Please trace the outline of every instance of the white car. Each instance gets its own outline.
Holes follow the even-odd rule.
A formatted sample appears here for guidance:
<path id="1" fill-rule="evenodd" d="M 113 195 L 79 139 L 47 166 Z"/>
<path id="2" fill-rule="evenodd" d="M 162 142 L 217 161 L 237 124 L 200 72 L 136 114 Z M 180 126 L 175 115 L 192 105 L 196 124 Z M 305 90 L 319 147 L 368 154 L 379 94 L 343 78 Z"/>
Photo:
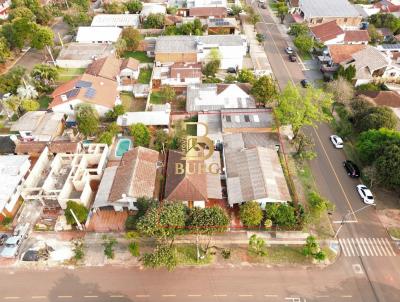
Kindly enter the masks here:
<path id="1" fill-rule="evenodd" d="M 358 193 L 362 199 L 364 203 L 369 204 L 369 205 L 374 204 L 374 199 L 371 191 L 364 185 L 361 184 L 356 186 Z"/>
<path id="2" fill-rule="evenodd" d="M 293 54 L 294 52 L 292 48 L 291 47 L 287 47 L 286 49 L 285 47 L 285 52 L 288 54 Z"/>
<path id="3" fill-rule="evenodd" d="M 343 142 L 342 138 L 338 137 L 340 136 L 335 135 L 331 135 L 330 138 L 331 141 L 335 148 L 339 149 L 343 149 Z"/>
<path id="4" fill-rule="evenodd" d="M 7 239 L 5 243 L 5 246 L 1 252 L 0 256 L 3 257 L 8 258 L 12 258 L 17 256 L 20 245 L 22 241 L 22 238 L 19 236 L 12 236 Z"/>

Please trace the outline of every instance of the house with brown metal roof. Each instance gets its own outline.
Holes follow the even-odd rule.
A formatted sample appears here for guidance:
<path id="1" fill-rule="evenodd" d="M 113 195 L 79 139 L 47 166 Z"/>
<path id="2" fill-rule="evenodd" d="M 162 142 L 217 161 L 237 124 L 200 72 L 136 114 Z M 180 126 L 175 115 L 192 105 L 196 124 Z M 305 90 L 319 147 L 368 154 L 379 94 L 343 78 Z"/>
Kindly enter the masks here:
<path id="1" fill-rule="evenodd" d="M 205 160 L 187 160 L 184 153 L 176 150 L 170 150 L 168 153 L 166 176 L 166 182 L 164 194 L 164 199 L 171 201 L 181 201 L 190 207 L 194 206 L 203 207 L 207 206 L 208 200 L 218 200 L 222 199 L 222 191 L 220 173 L 221 169 L 220 154 L 218 151 L 213 151 L 211 157 Z"/>
<path id="2" fill-rule="evenodd" d="M 130 150 L 124 154 L 118 166 L 113 166 L 106 168 L 99 187 L 94 203 L 93 208 L 97 210 L 102 208 L 111 207 L 116 211 L 122 211 L 123 209 L 136 210 L 135 203 L 141 197 L 158 199 L 158 193 L 157 176 L 161 171 L 160 155 L 157 151 L 142 147 L 137 147 Z"/>
<path id="3" fill-rule="evenodd" d="M 317 41 L 322 43 L 326 45 L 336 44 L 340 44 L 343 43 L 344 38 L 345 34 L 342 28 L 337 24 L 336 20 L 334 20 L 325 23 L 313 26 L 310 26 L 310 31 L 312 35 Z"/>
<path id="4" fill-rule="evenodd" d="M 347 30 L 349 31 L 345 31 L 344 42 L 346 44 L 365 44 L 365 45 L 369 43 L 370 37 L 367 30 Z"/>

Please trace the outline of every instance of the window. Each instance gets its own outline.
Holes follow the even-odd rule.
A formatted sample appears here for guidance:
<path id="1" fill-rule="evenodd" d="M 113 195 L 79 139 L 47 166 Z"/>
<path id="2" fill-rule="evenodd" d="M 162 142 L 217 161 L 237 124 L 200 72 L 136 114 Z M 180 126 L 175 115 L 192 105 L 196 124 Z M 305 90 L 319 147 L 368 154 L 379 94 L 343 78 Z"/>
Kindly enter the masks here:
<path id="1" fill-rule="evenodd" d="M 244 115 L 244 118 L 245 122 L 250 122 L 250 118 L 249 115 Z"/>
<path id="2" fill-rule="evenodd" d="M 257 115 L 255 115 L 253 116 L 254 122 L 258 122 L 256 123 L 260 122 L 259 116 Z"/>
<path id="3" fill-rule="evenodd" d="M 227 122 L 231 122 L 231 116 L 226 116 L 226 120 Z"/>

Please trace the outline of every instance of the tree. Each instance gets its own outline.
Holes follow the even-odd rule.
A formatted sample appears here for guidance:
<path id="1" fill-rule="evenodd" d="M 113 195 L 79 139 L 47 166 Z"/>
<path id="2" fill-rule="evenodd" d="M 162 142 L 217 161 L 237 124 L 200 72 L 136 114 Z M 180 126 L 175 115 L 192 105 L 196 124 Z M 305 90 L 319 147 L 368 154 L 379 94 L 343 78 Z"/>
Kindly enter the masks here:
<path id="1" fill-rule="evenodd" d="M 11 52 L 9 48 L 7 40 L 3 37 L 0 37 L 0 63 L 4 63 L 11 55 Z"/>
<path id="2" fill-rule="evenodd" d="M 141 123 L 137 123 L 130 126 L 129 130 L 132 137 L 134 137 L 134 142 L 135 146 L 139 146 L 148 147 L 150 142 L 150 134 L 147 126 Z"/>
<path id="3" fill-rule="evenodd" d="M 35 88 L 34 86 L 27 84 L 26 85 L 22 85 L 17 88 L 17 93 L 19 98 L 20 97 L 22 99 L 35 99 L 38 97 L 38 93 Z"/>
<path id="4" fill-rule="evenodd" d="M 378 174 L 375 163 L 372 163 L 374 164 L 364 167 L 362 170 L 363 179 L 365 179 L 368 184 L 368 186 L 371 190 L 375 185 L 375 184 L 379 183 Z"/>
<path id="5" fill-rule="evenodd" d="M 254 72 L 248 69 L 243 69 L 238 72 L 237 80 L 242 83 L 252 83 L 255 81 L 255 77 Z"/>
<path id="6" fill-rule="evenodd" d="M 111 121 L 116 121 L 119 116 L 124 114 L 126 112 L 125 107 L 121 104 L 117 105 L 115 105 L 111 111 L 110 109 L 107 113 L 106 111 L 106 118 Z"/>
<path id="7" fill-rule="evenodd" d="M 306 34 L 302 34 L 294 38 L 294 41 L 293 39 L 294 44 L 300 52 L 305 53 L 307 53 L 311 51 L 314 46 L 314 39 L 310 36 Z"/>
<path id="8" fill-rule="evenodd" d="M 12 96 L 8 98 L 5 100 L 5 104 L 7 107 L 8 108 L 18 116 L 19 116 L 20 112 L 19 109 L 22 101 L 18 96 L 12 95 Z"/>
<path id="9" fill-rule="evenodd" d="M 123 29 L 122 34 L 122 39 L 124 39 L 126 43 L 126 50 L 133 51 L 137 49 L 141 40 L 142 40 L 142 37 L 139 31 L 136 29 L 132 27 L 128 27 L 128 28 Z"/>
<path id="10" fill-rule="evenodd" d="M 296 37 L 301 35 L 305 35 L 309 33 L 309 29 L 306 23 L 292 23 L 290 26 L 289 32 L 287 32 L 291 35 Z"/>
<path id="11" fill-rule="evenodd" d="M 392 144 L 384 148 L 383 153 L 376 161 L 376 170 L 378 179 L 380 183 L 390 188 L 395 188 L 400 186 L 400 145 Z"/>
<path id="12" fill-rule="evenodd" d="M 368 28 L 368 32 L 370 39 L 370 40 L 372 44 L 376 44 L 382 42 L 383 40 L 383 36 L 381 35 L 373 24 L 369 24 Z"/>
<path id="13" fill-rule="evenodd" d="M 356 150 L 359 157 L 364 163 L 368 164 L 372 163 L 383 154 L 385 146 L 395 145 L 400 146 L 400 131 L 392 130 L 382 128 L 378 130 L 374 129 L 361 133 L 357 140 L 356 145 Z"/>
<path id="14" fill-rule="evenodd" d="M 255 81 L 251 89 L 251 92 L 256 99 L 258 103 L 264 104 L 271 103 L 278 95 L 278 88 L 275 81 L 271 76 L 262 76 L 255 80 Z"/>
<path id="15" fill-rule="evenodd" d="M 370 107 L 366 112 L 366 114 L 359 119 L 354 119 L 354 124 L 356 129 L 360 132 L 367 131 L 367 130 L 384 128 L 391 129 L 395 129 L 397 126 L 397 117 L 391 108 L 386 106 L 381 106 L 377 107 Z"/>
<path id="16" fill-rule="evenodd" d="M 44 48 L 46 46 L 52 46 L 54 43 L 54 34 L 52 30 L 48 27 L 37 25 L 34 30 L 32 37 L 31 44 L 32 47 L 37 49 L 40 50 Z"/>
<path id="17" fill-rule="evenodd" d="M 266 255 L 265 248 L 265 240 L 259 237 L 258 238 L 256 234 L 253 234 L 249 239 L 249 250 L 259 256 L 263 256 Z"/>
<path id="18" fill-rule="evenodd" d="M 333 96 L 334 101 L 341 104 L 348 104 L 350 100 L 352 100 L 354 96 L 354 87 L 347 80 L 340 76 L 336 79 L 328 83 L 327 82 L 326 91 L 332 94 Z"/>
<path id="19" fill-rule="evenodd" d="M 260 226 L 261 222 L 263 218 L 263 212 L 259 203 L 255 201 L 249 201 L 247 202 L 246 202 L 240 206 L 240 218 L 243 224 L 248 227 L 253 227 Z"/>
<path id="20" fill-rule="evenodd" d="M 311 236 L 308 236 L 306 240 L 306 243 L 303 249 L 303 254 L 306 256 L 312 256 L 315 260 L 320 261 L 322 261 L 326 259 L 326 255 L 324 251 L 322 251 L 317 241 L 316 241 L 315 237 Z"/>
<path id="21" fill-rule="evenodd" d="M 53 17 L 52 11 L 50 7 L 46 6 L 41 6 L 36 10 L 34 11 L 36 18 L 36 22 L 41 25 L 48 25 L 52 19 Z"/>
<path id="22" fill-rule="evenodd" d="M 295 208 L 287 204 L 280 204 L 277 209 L 276 215 L 273 220 L 277 225 L 285 227 L 293 227 L 295 226 L 297 221 L 296 217 Z"/>
<path id="23" fill-rule="evenodd" d="M 26 43 L 30 41 L 35 24 L 28 19 L 29 18 L 21 17 L 15 19 L 11 22 L 2 25 L 1 30 L 2 34 L 6 39 L 9 45 L 12 49 L 16 48 L 20 49 L 24 47 Z"/>
<path id="24" fill-rule="evenodd" d="M 23 111 L 35 111 L 39 109 L 40 107 L 40 103 L 34 100 L 28 99 L 23 99 L 20 106 Z"/>
<path id="25" fill-rule="evenodd" d="M 103 131 L 98 139 L 98 143 L 108 144 L 106 145 L 110 146 L 112 144 L 114 136 L 114 134 L 108 131 L 105 131 L 104 133 Z"/>
<path id="26" fill-rule="evenodd" d="M 156 149 L 158 151 L 162 151 L 166 149 L 170 143 L 171 140 L 168 134 L 162 129 L 158 129 L 155 133 L 154 144 L 154 149 Z"/>
<path id="27" fill-rule="evenodd" d="M 83 134 L 86 136 L 90 136 L 95 134 L 97 131 L 99 125 L 99 121 L 97 112 L 95 110 L 90 104 L 83 103 L 76 107 L 76 120 L 78 124 L 78 130 Z"/>
<path id="28" fill-rule="evenodd" d="M 378 28 L 389 28 L 393 33 L 397 33 L 400 29 L 400 18 L 398 18 L 394 15 L 389 13 L 390 14 L 384 13 L 379 13 L 377 14 L 371 15 L 369 18 L 369 22 Z"/>
<path id="29" fill-rule="evenodd" d="M 153 252 L 154 253 L 145 253 L 142 258 L 143 263 L 145 267 L 155 268 L 164 267 L 171 271 L 177 266 L 178 262 L 175 249 L 172 247 L 163 245 L 161 246 L 157 246 Z"/>
<path id="30" fill-rule="evenodd" d="M 140 12 L 142 10 L 143 6 L 142 2 L 137 0 L 132 0 L 127 2 L 126 1 L 125 5 L 129 12 L 129 13 L 134 14 Z"/>
<path id="31" fill-rule="evenodd" d="M 84 11 L 79 11 L 77 12 L 73 12 L 68 14 L 64 14 L 63 20 L 70 26 L 74 29 L 75 28 L 81 26 L 89 26 L 92 20 L 92 17 Z"/>
<path id="32" fill-rule="evenodd" d="M 296 151 L 296 156 L 301 159 L 310 160 L 316 157 L 316 153 L 311 150 L 315 145 L 313 140 L 312 137 L 307 136 L 302 132 L 300 132 L 293 140 L 293 144 L 295 145 Z"/>
<path id="33" fill-rule="evenodd" d="M 298 135 L 303 126 L 315 126 L 316 122 L 329 121 L 330 117 L 324 112 L 324 108 L 329 108 L 332 104 L 332 96 L 328 93 L 326 93 L 322 90 L 317 88 L 311 87 L 301 90 L 296 86 L 290 83 L 284 88 L 284 89 L 279 97 L 279 103 L 275 110 L 276 115 L 281 124 L 286 125 L 291 125 L 293 130 L 294 138 Z"/>
<path id="34" fill-rule="evenodd" d="M 238 5 L 232 5 L 231 8 L 231 14 L 234 16 L 238 16 L 242 11 L 242 7 Z"/>
<path id="35" fill-rule="evenodd" d="M 334 79 L 341 77 L 345 78 L 347 81 L 351 82 L 355 76 L 356 74 L 356 70 L 354 65 L 350 65 L 346 67 L 346 68 L 341 65 L 339 65 L 339 68 L 335 71 L 334 75 Z"/>
<path id="36" fill-rule="evenodd" d="M 127 43 L 125 39 L 119 38 L 115 44 L 116 53 L 119 58 L 123 57 L 123 55 L 127 50 Z"/>
<path id="37" fill-rule="evenodd" d="M 143 23 L 143 27 L 148 29 L 151 28 L 160 29 L 164 27 L 165 19 L 165 18 L 164 14 L 159 13 L 155 14 L 152 13 L 148 15 L 146 19 Z"/>
<path id="38" fill-rule="evenodd" d="M 108 14 L 123 14 L 125 11 L 125 7 L 123 4 L 116 1 L 112 1 L 114 2 L 104 3 L 103 6 L 104 12 Z"/>
<path id="39" fill-rule="evenodd" d="M 282 25 L 284 22 L 284 20 L 286 16 L 287 15 L 289 10 L 287 4 L 286 6 L 286 2 L 278 2 L 277 9 L 277 15 L 280 19 Z"/>
<path id="40" fill-rule="evenodd" d="M 178 202 L 174 202 L 170 203 L 165 203 L 157 207 L 152 207 L 148 209 L 145 215 L 140 218 L 137 223 L 137 227 L 138 231 L 145 235 L 150 237 L 154 237 L 165 244 L 173 245 L 174 239 L 176 235 L 180 233 L 182 229 L 185 225 L 186 217 L 186 207 L 182 203 Z"/>
<path id="41" fill-rule="evenodd" d="M 176 95 L 175 91 L 172 87 L 168 85 L 164 85 L 160 90 L 160 92 L 159 93 L 162 99 L 168 102 L 172 101 L 175 97 Z"/>
<path id="42" fill-rule="evenodd" d="M 67 223 L 70 225 L 77 225 L 76 221 L 71 212 L 71 210 L 72 210 L 76 217 L 79 222 L 79 223 L 83 224 L 86 220 L 89 212 L 87 208 L 83 205 L 77 202 L 69 200 L 68 202 L 67 200 L 67 206 L 64 212 L 66 219 Z"/>
<path id="43" fill-rule="evenodd" d="M 31 77 L 32 77 L 34 81 L 34 85 L 37 90 L 41 92 L 46 92 L 50 91 L 51 87 L 55 82 L 58 76 L 58 71 L 56 67 L 46 64 L 36 64 L 31 72 Z"/>
<path id="44" fill-rule="evenodd" d="M 114 259 L 115 254 L 114 253 L 114 247 L 117 243 L 117 240 L 113 237 L 105 235 L 103 235 L 103 240 L 104 254 L 107 258 L 108 259 Z"/>
<path id="45" fill-rule="evenodd" d="M 248 20 L 254 27 L 255 29 L 256 24 L 261 21 L 261 19 L 260 15 L 256 13 L 253 13 L 248 16 Z"/>
<path id="46" fill-rule="evenodd" d="M 220 60 L 213 60 L 211 61 L 210 61 L 204 66 L 203 70 L 203 74 L 208 77 L 214 77 L 218 70 L 220 66 Z"/>
<path id="47" fill-rule="evenodd" d="M 18 88 L 21 84 L 22 78 L 25 73 L 25 69 L 21 67 L 18 66 L 13 68 L 5 74 L 1 75 L 0 78 L 0 92 L 4 94 L 6 93 L 10 93 L 14 94 L 16 93 Z"/>
<path id="48" fill-rule="evenodd" d="M 237 77 L 235 75 L 229 74 L 225 76 L 224 83 L 226 83 L 231 84 L 236 82 L 237 81 Z"/>
<path id="49" fill-rule="evenodd" d="M 31 21 L 34 22 L 36 21 L 36 17 L 34 13 L 28 8 L 24 6 L 20 6 L 22 7 L 16 7 L 16 8 L 11 10 L 9 14 L 8 20 L 11 21 L 17 18 L 26 18 Z"/>
<path id="50" fill-rule="evenodd" d="M 326 211 L 332 207 L 331 203 L 326 199 L 321 196 L 316 192 L 315 191 L 311 191 L 308 195 L 308 200 L 311 210 L 313 214 L 319 217 L 324 211 Z"/>

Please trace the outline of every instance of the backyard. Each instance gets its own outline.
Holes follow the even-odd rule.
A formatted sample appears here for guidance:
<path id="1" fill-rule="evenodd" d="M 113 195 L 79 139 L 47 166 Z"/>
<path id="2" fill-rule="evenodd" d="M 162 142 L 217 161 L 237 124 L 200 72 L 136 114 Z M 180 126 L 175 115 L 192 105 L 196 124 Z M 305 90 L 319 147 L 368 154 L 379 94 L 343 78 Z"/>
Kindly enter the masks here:
<path id="1" fill-rule="evenodd" d="M 142 63 L 151 63 L 155 60 L 154 59 L 147 56 L 146 52 L 142 51 L 128 51 L 123 54 L 124 58 L 133 58 L 141 62 Z"/>
<path id="2" fill-rule="evenodd" d="M 150 68 L 143 68 L 141 69 L 140 70 L 139 76 L 138 78 L 138 82 L 141 84 L 149 84 L 151 79 L 152 71 L 152 69 Z"/>
<path id="3" fill-rule="evenodd" d="M 146 106 L 146 99 L 144 98 L 135 98 L 132 93 L 128 92 L 122 92 L 120 95 L 121 101 L 127 112 L 133 112 L 144 111 Z"/>
<path id="4" fill-rule="evenodd" d="M 60 68 L 59 70 L 59 74 L 57 80 L 58 84 L 61 84 L 66 82 L 78 76 L 83 74 L 85 72 L 86 68 Z"/>

